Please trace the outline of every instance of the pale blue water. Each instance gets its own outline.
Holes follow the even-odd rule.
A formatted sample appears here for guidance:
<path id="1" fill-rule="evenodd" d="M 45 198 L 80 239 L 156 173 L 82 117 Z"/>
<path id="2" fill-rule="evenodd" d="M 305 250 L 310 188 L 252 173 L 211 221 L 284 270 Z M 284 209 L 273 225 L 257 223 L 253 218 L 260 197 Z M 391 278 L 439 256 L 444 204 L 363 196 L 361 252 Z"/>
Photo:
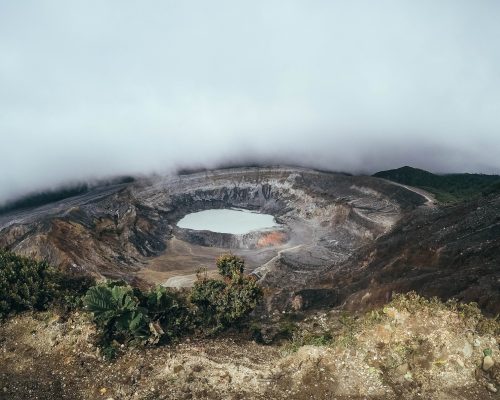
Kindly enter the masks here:
<path id="1" fill-rule="evenodd" d="M 249 232 L 277 226 L 276 222 L 272 215 L 256 213 L 248 210 L 232 209 L 213 209 L 192 213 L 187 215 L 180 220 L 177 225 L 181 228 L 185 228 L 195 230 L 208 230 L 214 232 L 236 234 L 245 234 Z"/>

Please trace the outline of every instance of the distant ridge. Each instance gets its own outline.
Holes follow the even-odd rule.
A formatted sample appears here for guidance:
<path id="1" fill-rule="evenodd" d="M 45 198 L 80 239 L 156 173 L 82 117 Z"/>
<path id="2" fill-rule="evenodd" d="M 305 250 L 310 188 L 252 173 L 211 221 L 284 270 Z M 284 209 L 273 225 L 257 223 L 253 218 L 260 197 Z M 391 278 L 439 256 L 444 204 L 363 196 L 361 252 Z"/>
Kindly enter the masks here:
<path id="1" fill-rule="evenodd" d="M 83 182 L 59 187 L 60 188 L 46 190 L 29 194 L 0 206 L 0 215 L 23 209 L 38 207 L 72 197 L 86 193 L 91 189 L 98 186 L 107 186 L 125 183 L 129 183 L 134 181 L 133 177 L 125 176 L 127 177 L 120 177 L 107 180 L 99 180 L 92 183 Z"/>
<path id="2" fill-rule="evenodd" d="M 403 184 L 421 188 L 433 193 L 438 201 L 446 203 L 450 203 L 467 200 L 477 197 L 500 193 L 500 175 L 473 174 L 467 173 L 459 173 L 439 175 L 421 169 L 405 166 L 400 168 L 377 172 L 373 176 L 389 180 Z"/>

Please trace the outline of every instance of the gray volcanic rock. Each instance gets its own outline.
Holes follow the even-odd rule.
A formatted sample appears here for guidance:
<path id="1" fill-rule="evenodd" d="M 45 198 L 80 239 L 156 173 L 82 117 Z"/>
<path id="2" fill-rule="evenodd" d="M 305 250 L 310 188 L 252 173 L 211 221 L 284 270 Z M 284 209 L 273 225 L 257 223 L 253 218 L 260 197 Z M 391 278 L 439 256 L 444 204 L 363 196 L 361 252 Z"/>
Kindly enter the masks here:
<path id="1" fill-rule="evenodd" d="M 500 314 L 500 196 L 493 196 L 455 205 L 431 209 L 419 208 L 402 218 L 390 232 L 356 252 L 341 270 L 333 265 L 316 283 L 311 282 L 307 297 L 310 306 L 327 304 L 336 305 L 342 304 L 351 309 L 367 308 L 387 302 L 394 292 L 404 293 L 413 290 L 428 297 L 437 296 L 443 299 L 455 298 L 464 302 L 477 302 L 483 311 L 492 315 Z"/>
<path id="2" fill-rule="evenodd" d="M 288 229 L 279 227 L 274 228 L 270 228 L 254 231 L 244 234 L 234 234 L 214 232 L 206 230 L 199 231 L 199 230 L 186 229 L 177 227 L 173 229 L 173 234 L 178 238 L 187 242 L 196 244 L 203 246 L 215 247 L 229 249 L 257 249 L 261 247 L 267 242 L 281 243 L 288 242 L 290 238 Z"/>
<path id="3" fill-rule="evenodd" d="M 132 183 L 96 188 L 85 194 L 34 209 L 15 212 L 0 217 L 0 245 L 19 253 L 45 259 L 54 264 L 70 270 L 82 270 L 98 275 L 129 280 L 144 279 L 152 283 L 160 283 L 173 276 L 194 274 L 196 266 L 213 265 L 214 251 L 228 249 L 245 257 L 249 266 L 263 283 L 278 294 L 306 288 L 334 266 L 341 268 L 359 249 L 391 230 L 398 220 L 413 209 L 426 203 L 428 199 L 411 189 L 378 178 L 349 176 L 297 168 L 238 168 L 183 175 L 140 179 Z M 188 213 L 208 209 L 233 207 L 249 209 L 273 215 L 284 228 L 277 230 L 256 233 L 249 236 L 216 234 L 206 232 L 184 230 L 176 226 L 177 221 Z"/>

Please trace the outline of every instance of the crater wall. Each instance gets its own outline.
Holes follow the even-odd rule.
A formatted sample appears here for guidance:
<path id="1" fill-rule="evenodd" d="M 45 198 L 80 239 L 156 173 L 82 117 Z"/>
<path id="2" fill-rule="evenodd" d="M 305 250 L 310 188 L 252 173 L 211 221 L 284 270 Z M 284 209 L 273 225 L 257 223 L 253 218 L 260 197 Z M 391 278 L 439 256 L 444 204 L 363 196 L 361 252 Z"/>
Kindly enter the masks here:
<path id="1" fill-rule="evenodd" d="M 0 217 L 0 245 L 20 253 L 46 259 L 52 263 L 72 271 L 86 271 L 95 275 L 124 279 L 141 284 L 167 284 L 171 278 L 193 276 L 199 267 L 213 268 L 216 255 L 229 249 L 247 260 L 248 268 L 273 292 L 284 293 L 305 288 L 328 270 L 339 268 L 362 247 L 388 232 L 402 216 L 426 202 L 426 198 L 410 189 L 377 178 L 327 173 L 298 168 L 277 167 L 273 168 L 243 168 L 211 171 L 187 175 L 143 178 L 131 183 L 98 188 L 88 193 L 35 209 L 16 212 Z M 284 228 L 270 232 L 259 232 L 248 235 L 229 235 L 179 229 L 175 224 L 186 214 L 207 209 L 232 207 L 243 208 L 273 215 Z M 192 279 L 175 280 L 189 284 Z"/>

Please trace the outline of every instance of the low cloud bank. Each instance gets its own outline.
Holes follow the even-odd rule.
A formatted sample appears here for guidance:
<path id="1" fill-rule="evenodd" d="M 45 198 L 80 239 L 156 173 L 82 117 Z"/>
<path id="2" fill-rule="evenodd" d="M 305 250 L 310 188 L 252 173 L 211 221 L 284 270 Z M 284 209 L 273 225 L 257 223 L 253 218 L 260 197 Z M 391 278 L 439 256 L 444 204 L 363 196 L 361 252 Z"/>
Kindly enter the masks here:
<path id="1" fill-rule="evenodd" d="M 0 134 L 1 146 L 0 203 L 48 187 L 112 176 L 172 172 L 180 168 L 209 168 L 229 163 L 289 164 L 366 174 L 407 164 L 436 172 L 500 173 L 500 56 L 498 16 L 500 5 L 497 1 L 370 1 L 255 1 L 244 4 L 227 1 L 147 2 L 87 2 L 77 5 L 62 1 L 10 1 L 0 4 Z"/>

